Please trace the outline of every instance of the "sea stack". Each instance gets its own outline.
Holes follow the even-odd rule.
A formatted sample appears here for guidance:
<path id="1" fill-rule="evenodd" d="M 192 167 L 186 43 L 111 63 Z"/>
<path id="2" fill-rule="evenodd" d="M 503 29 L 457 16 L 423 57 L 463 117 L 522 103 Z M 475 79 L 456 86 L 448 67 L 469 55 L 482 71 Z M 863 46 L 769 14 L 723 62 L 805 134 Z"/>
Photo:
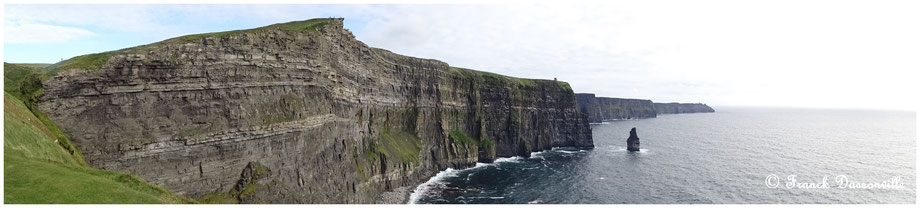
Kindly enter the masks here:
<path id="1" fill-rule="evenodd" d="M 627 147 L 628 151 L 639 151 L 639 146 L 640 144 L 639 139 L 636 132 L 636 128 L 632 128 L 630 132 L 630 135 L 628 139 L 627 140 Z"/>

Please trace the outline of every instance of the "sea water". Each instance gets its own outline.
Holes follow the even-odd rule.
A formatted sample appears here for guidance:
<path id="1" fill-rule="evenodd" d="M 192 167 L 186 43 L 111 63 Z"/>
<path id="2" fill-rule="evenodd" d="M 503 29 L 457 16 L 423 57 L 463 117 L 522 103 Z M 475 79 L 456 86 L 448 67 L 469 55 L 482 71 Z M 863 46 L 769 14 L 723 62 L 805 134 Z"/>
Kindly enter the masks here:
<path id="1" fill-rule="evenodd" d="M 844 110 L 729 107 L 721 107 L 714 113 L 661 115 L 657 118 L 634 120 L 611 121 L 591 125 L 596 148 L 589 150 L 562 148 L 533 153 L 528 157 L 502 158 L 493 163 L 477 165 L 468 169 L 443 171 L 415 189 L 410 198 L 410 203 L 637 203 L 641 204 L 652 203 L 915 203 L 916 113 L 911 111 Z M 641 152 L 626 151 L 626 139 L 634 126 L 641 142 Z"/>

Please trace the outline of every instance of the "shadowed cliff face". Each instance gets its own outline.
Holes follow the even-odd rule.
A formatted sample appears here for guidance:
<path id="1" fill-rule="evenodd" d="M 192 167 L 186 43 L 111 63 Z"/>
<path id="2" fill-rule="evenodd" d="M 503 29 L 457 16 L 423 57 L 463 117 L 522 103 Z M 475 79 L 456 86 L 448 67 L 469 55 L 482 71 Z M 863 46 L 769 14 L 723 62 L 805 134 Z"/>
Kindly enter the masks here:
<path id="1" fill-rule="evenodd" d="M 503 157 L 522 155 L 556 146 L 594 147 L 587 119 L 577 110 L 574 94 L 567 83 L 548 80 L 528 80 L 452 67 L 441 61 L 408 57 L 368 47 L 343 28 L 341 19 L 325 19 L 322 24 L 296 30 L 290 25 L 282 24 L 247 31 L 183 37 L 127 50 L 106 53 L 100 67 L 66 68 L 43 83 L 45 92 L 38 105 L 73 141 L 93 167 L 129 172 L 177 193 L 195 198 L 224 193 L 243 203 L 371 203 L 376 195 L 392 188 L 417 185 L 447 167 L 461 168 Z M 244 171 L 251 162 L 265 167 L 258 180 L 248 179 Z"/>
<path id="2" fill-rule="evenodd" d="M 587 93 L 577 93 L 576 97 L 578 108 L 583 114 L 587 115 L 589 122 L 598 123 L 608 120 L 653 118 L 660 114 L 700 113 L 703 112 L 716 112 L 712 108 L 704 104 L 698 103 L 654 103 L 650 100 L 601 97 L 596 97 L 595 94 Z"/>
<path id="3" fill-rule="evenodd" d="M 695 113 L 716 112 L 712 108 L 705 104 L 697 103 L 654 103 L 656 110 L 658 114 L 670 114 L 691 113 Z"/>
<path id="4" fill-rule="evenodd" d="M 587 93 L 578 93 L 576 95 L 579 108 L 581 112 L 587 115 L 590 122 L 594 123 L 598 123 L 606 120 L 623 119 L 655 118 L 657 115 L 654 104 L 650 100 L 618 98 L 596 97 L 595 94 Z"/>

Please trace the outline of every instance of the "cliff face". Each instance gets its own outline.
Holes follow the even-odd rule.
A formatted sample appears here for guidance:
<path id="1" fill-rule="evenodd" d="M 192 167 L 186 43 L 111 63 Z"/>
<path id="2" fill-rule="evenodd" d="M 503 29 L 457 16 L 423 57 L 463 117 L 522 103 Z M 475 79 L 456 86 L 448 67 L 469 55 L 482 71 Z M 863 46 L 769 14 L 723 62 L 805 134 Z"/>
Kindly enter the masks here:
<path id="1" fill-rule="evenodd" d="M 698 103 L 654 103 L 650 100 L 601 97 L 597 97 L 591 93 L 577 93 L 576 96 L 578 108 L 583 114 L 587 115 L 589 122 L 598 123 L 606 120 L 623 119 L 653 118 L 660 114 L 698 113 L 705 112 L 716 112 L 712 108 L 704 104 Z"/>
<path id="2" fill-rule="evenodd" d="M 712 108 L 705 104 L 699 103 L 654 103 L 655 108 L 658 114 L 668 114 L 691 113 L 697 113 L 712 112 L 716 112 Z"/>
<path id="3" fill-rule="evenodd" d="M 129 49 L 85 56 L 59 63 L 57 75 L 44 82 L 44 94 L 37 105 L 74 141 L 92 167 L 129 172 L 179 194 L 198 199 L 227 198 L 245 203 L 371 203 L 378 194 L 396 187 L 417 185 L 447 167 L 459 168 L 504 157 L 521 155 L 558 146 L 594 147 L 587 119 L 577 110 L 575 95 L 566 82 L 520 79 L 454 67 L 436 60 L 408 57 L 368 47 L 343 28 L 341 19 L 317 19 L 275 25 L 249 30 L 187 36 Z"/>
<path id="4" fill-rule="evenodd" d="M 593 94 L 589 93 L 577 93 L 576 96 L 579 109 L 581 112 L 588 116 L 589 121 L 595 123 L 601 122 L 605 120 L 620 119 L 653 118 L 657 116 L 655 108 L 651 100 L 617 98 L 597 97 Z"/>

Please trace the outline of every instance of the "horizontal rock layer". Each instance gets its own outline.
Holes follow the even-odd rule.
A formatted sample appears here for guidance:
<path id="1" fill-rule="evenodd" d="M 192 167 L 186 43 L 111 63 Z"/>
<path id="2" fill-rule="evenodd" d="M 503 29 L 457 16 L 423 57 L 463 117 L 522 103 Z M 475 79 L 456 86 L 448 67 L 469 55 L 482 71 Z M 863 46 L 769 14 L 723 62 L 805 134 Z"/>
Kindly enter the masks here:
<path id="1" fill-rule="evenodd" d="M 550 80 L 521 79 L 454 67 L 440 61 L 403 56 L 364 45 L 342 26 L 342 19 L 325 19 L 318 27 L 297 31 L 288 23 L 244 31 L 183 37 L 127 50 L 106 53 L 107 59 L 99 68 L 66 69 L 44 82 L 45 92 L 37 105 L 77 144 L 92 167 L 129 172 L 179 194 L 196 198 L 229 191 L 243 203 L 371 203 L 378 194 L 393 188 L 419 184 L 443 169 L 467 167 L 499 157 L 520 156 L 557 146 L 594 147 L 587 119 L 577 109 L 575 96 L 567 83 Z M 264 165 L 264 175 L 258 180 L 247 180 L 245 170 L 250 163 Z M 259 184 L 239 186 L 241 180 Z"/>

